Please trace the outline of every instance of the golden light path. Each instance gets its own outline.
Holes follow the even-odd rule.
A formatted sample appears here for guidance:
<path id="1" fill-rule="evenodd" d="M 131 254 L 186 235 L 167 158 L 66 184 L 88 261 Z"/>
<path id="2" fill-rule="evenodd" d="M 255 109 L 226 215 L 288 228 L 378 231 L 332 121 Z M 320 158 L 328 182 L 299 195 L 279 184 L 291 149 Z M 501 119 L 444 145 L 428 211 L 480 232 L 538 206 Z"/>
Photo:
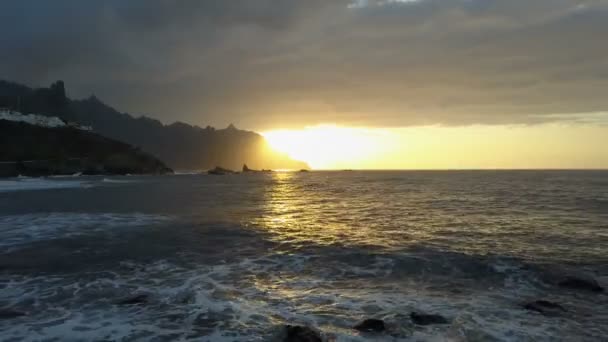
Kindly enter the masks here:
<path id="1" fill-rule="evenodd" d="M 292 158 L 306 162 L 314 169 L 520 169 L 543 168 L 608 168 L 608 153 L 605 146 L 608 135 L 608 125 L 576 124 L 555 124 L 530 125 L 481 125 L 457 127 L 425 126 L 398 128 L 361 128 L 326 125 L 313 126 L 298 130 L 275 130 L 262 133 L 272 148 L 288 154 Z"/>

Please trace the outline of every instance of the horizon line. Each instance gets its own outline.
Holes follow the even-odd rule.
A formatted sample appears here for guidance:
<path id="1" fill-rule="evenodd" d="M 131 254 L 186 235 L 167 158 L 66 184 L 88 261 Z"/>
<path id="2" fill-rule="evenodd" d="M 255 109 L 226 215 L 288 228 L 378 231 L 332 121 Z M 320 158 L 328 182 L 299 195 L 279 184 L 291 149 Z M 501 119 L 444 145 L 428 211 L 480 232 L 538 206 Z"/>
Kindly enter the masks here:
<path id="1" fill-rule="evenodd" d="M 390 168 L 386 169 L 378 168 L 343 168 L 339 169 L 337 168 L 333 169 L 313 168 L 309 169 L 309 171 L 608 171 L 608 167 L 604 168 L 424 168 L 416 169 L 412 168 L 408 169 Z M 283 171 L 299 171 L 294 169 L 292 170 L 280 170 Z"/>

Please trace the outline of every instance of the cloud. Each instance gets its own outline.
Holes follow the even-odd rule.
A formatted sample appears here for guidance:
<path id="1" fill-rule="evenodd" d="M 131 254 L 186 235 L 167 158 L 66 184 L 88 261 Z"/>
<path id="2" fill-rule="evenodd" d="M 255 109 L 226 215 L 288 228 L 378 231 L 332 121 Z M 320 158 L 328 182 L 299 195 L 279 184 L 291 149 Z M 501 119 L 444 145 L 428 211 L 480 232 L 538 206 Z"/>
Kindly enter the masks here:
<path id="1" fill-rule="evenodd" d="M 300 126 L 326 122 L 372 126 L 510 124 L 579 120 L 581 113 L 608 111 L 608 66 L 605 34 L 608 30 L 608 2 L 604 0 L 430 0 L 408 1 L 380 0 L 354 1 L 289 0 L 231 1 L 97 1 L 93 2 L 16 0 L 0 3 L 0 40 L 0 76 L 33 84 L 44 84 L 60 78 L 65 80 L 73 96 L 84 96 L 93 92 L 120 109 L 149 114 L 167 121 L 182 120 L 204 125 L 234 122 L 239 126 L 263 129 L 282 126 Z"/>

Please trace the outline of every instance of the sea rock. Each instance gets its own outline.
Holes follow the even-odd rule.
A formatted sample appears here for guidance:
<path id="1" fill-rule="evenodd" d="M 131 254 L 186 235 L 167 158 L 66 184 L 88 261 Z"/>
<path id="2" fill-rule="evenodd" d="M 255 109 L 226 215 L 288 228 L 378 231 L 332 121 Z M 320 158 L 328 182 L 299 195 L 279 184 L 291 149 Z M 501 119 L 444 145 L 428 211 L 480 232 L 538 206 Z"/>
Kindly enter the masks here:
<path id="1" fill-rule="evenodd" d="M 322 342 L 322 339 L 319 333 L 313 329 L 308 327 L 287 325 L 285 328 L 284 337 L 282 340 L 284 342 Z"/>
<path id="2" fill-rule="evenodd" d="M 149 301 L 149 296 L 145 294 L 142 294 L 127 298 L 126 298 L 122 300 L 117 303 L 119 305 L 138 305 L 145 304 Z"/>
<path id="3" fill-rule="evenodd" d="M 412 312 L 410 315 L 412 322 L 418 325 L 444 324 L 449 324 L 448 320 L 444 317 L 440 315 L 436 314 L 426 314 L 422 313 Z"/>
<path id="4" fill-rule="evenodd" d="M 538 301 L 531 302 L 524 305 L 524 308 L 531 311 L 535 311 L 540 313 L 546 316 L 556 316 L 562 313 L 568 311 L 563 307 L 556 303 L 544 300 L 536 300 Z"/>
<path id="5" fill-rule="evenodd" d="M 571 289 L 578 290 L 583 290 L 595 292 L 603 292 L 604 288 L 601 287 L 596 280 L 590 277 L 585 277 L 569 276 L 559 282 L 558 286 Z"/>
<path id="6" fill-rule="evenodd" d="M 223 311 L 210 311 L 203 313 L 199 314 L 193 321 L 193 330 L 199 334 L 206 335 L 213 333 L 214 330 L 218 328 L 225 328 L 228 321 L 229 322 L 232 316 L 228 310 Z"/>
<path id="7" fill-rule="evenodd" d="M 354 329 L 363 332 L 380 332 L 385 331 L 386 327 L 384 321 L 379 319 L 366 319 L 361 322 L 357 324 L 352 328 Z"/>
<path id="8" fill-rule="evenodd" d="M 0 319 L 10 319 L 24 316 L 27 315 L 23 312 L 11 310 L 0 310 Z"/>
<path id="9" fill-rule="evenodd" d="M 242 168 L 242 173 L 267 173 L 274 172 L 270 169 L 263 169 L 259 170 L 251 169 L 246 165 L 248 164 L 244 164 Z"/>
<path id="10" fill-rule="evenodd" d="M 208 171 L 208 174 L 213 175 L 220 175 L 233 174 L 234 172 L 234 171 L 217 166 L 213 169 Z"/>
<path id="11" fill-rule="evenodd" d="M 462 342 L 466 341 L 501 342 L 505 340 L 492 335 L 493 329 L 485 325 L 474 315 L 464 312 L 458 315 L 454 320 L 450 322 L 450 327 L 445 331 L 445 335 L 443 335 L 443 340 L 448 341 L 455 341 Z"/>

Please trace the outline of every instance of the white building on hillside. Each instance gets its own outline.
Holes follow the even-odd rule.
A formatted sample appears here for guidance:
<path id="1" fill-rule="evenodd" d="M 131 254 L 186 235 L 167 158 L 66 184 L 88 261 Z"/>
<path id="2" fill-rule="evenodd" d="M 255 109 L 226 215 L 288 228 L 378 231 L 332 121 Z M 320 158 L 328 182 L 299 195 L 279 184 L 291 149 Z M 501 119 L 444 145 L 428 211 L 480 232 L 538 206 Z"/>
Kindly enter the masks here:
<path id="1" fill-rule="evenodd" d="M 61 119 L 57 117 L 53 117 L 36 114 L 29 114 L 25 115 L 19 112 L 14 111 L 6 109 L 0 108 L 0 120 L 4 120 L 16 122 L 21 122 L 29 124 L 38 126 L 51 128 L 64 127 L 68 126 L 74 128 L 91 132 L 92 128 L 88 126 L 83 126 L 73 123 L 67 124 Z"/>

